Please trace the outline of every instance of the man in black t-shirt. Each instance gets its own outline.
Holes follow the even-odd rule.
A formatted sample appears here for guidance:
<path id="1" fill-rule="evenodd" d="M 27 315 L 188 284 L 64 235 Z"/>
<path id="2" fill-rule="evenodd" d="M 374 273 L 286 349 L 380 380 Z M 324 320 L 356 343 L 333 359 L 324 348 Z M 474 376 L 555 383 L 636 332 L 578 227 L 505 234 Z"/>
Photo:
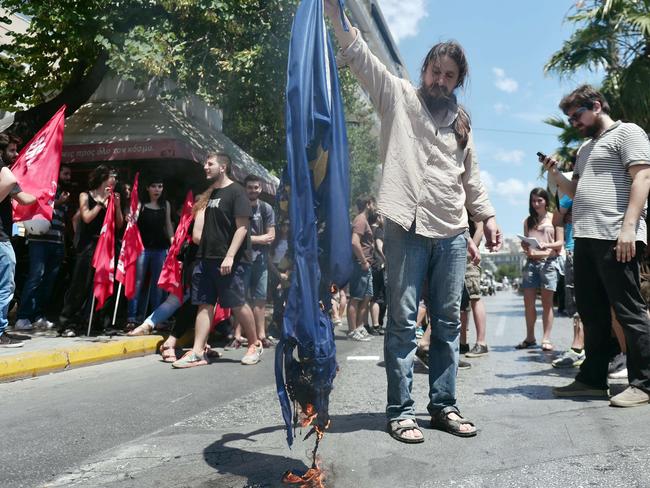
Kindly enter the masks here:
<path id="1" fill-rule="evenodd" d="M 192 277 L 191 295 L 193 304 L 198 306 L 195 335 L 194 347 L 172 365 L 176 368 L 187 368 L 207 364 L 206 348 L 208 348 L 207 339 L 214 314 L 214 307 L 218 300 L 222 308 L 231 308 L 237 320 L 241 325 L 248 340 L 249 347 L 241 362 L 246 365 L 257 364 L 263 351 L 261 343 L 257 338 L 252 310 L 246 302 L 244 282 L 247 264 L 241 259 L 248 244 L 251 207 L 244 189 L 230 178 L 230 158 L 224 154 L 209 154 L 203 167 L 211 185 L 195 204 L 194 211 L 195 220 L 192 236 L 194 243 L 198 245 L 197 258 Z"/>

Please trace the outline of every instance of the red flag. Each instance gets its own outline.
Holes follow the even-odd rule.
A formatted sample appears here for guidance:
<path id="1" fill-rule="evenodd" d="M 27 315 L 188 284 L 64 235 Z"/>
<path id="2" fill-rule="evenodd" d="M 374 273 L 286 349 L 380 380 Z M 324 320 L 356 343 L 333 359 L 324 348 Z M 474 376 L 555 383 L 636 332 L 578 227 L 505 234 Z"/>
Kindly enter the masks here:
<path id="1" fill-rule="evenodd" d="M 21 206 L 12 200 L 14 221 L 23 221 L 35 218 L 51 221 L 54 207 L 54 199 L 57 188 L 63 141 L 65 113 L 65 104 L 32 139 L 22 150 L 11 170 L 15 175 L 22 190 L 33 195 L 37 198 L 37 202 L 28 206 Z"/>
<path id="2" fill-rule="evenodd" d="M 169 250 L 158 281 L 158 286 L 164 290 L 175 295 L 181 303 L 183 302 L 182 263 L 176 259 L 183 243 L 192 238 L 188 234 L 190 224 L 193 219 L 192 210 L 194 200 L 192 192 L 189 190 L 184 203 L 181 218 L 178 226 L 176 230 L 173 243 Z"/>
<path id="3" fill-rule="evenodd" d="M 95 310 L 100 310 L 104 305 L 106 301 L 113 293 L 115 262 L 115 230 L 114 197 L 111 191 L 108 201 L 106 213 L 97 245 L 93 256 L 92 265 L 95 269 L 93 293 L 97 300 Z"/>
<path id="4" fill-rule="evenodd" d="M 222 308 L 218 302 L 215 307 L 212 323 L 210 329 L 210 333 L 214 332 L 217 325 L 223 321 L 230 318 L 232 313 L 230 308 Z"/>
<path id="5" fill-rule="evenodd" d="M 130 204 L 130 213 L 127 219 L 127 226 L 123 237 L 122 244 L 117 264 L 117 271 L 115 277 L 117 281 L 123 284 L 124 288 L 124 292 L 127 299 L 132 299 L 135 294 L 135 287 L 137 267 L 137 261 L 144 248 L 139 231 L 137 226 L 136 215 L 138 204 L 138 185 L 139 173 L 137 173 L 132 188 Z"/>

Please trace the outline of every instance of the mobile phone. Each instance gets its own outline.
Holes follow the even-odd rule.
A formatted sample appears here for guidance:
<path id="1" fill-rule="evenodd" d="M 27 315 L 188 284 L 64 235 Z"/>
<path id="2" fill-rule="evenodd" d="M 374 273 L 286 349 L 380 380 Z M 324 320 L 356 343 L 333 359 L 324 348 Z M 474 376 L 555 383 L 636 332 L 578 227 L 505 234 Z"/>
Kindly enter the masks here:
<path id="1" fill-rule="evenodd" d="M 547 157 L 544 153 L 540 152 L 537 152 L 536 154 L 538 157 L 540 162 L 542 162 Z"/>

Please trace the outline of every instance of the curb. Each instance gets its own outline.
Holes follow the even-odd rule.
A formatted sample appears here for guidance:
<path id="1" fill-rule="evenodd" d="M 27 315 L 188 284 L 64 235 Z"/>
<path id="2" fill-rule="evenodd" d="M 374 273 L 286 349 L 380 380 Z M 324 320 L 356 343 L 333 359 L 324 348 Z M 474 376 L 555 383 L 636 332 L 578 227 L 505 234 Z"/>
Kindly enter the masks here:
<path id="1" fill-rule="evenodd" d="M 32 377 L 76 367 L 152 354 L 156 352 L 159 345 L 165 338 L 160 335 L 143 336 L 97 343 L 98 342 L 74 344 L 64 347 L 41 351 L 29 352 L 23 352 L 10 356 L 0 357 L 0 382 L 3 382 Z"/>

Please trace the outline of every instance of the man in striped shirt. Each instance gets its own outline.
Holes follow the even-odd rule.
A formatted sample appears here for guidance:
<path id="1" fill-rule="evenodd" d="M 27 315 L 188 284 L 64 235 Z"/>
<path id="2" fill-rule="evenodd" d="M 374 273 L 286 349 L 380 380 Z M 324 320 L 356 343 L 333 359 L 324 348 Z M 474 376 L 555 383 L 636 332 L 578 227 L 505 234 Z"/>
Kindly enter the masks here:
<path id="1" fill-rule="evenodd" d="M 607 377 L 611 340 L 611 318 L 608 308 L 611 304 L 624 331 L 627 345 L 627 362 L 629 387 L 609 400 L 613 406 L 629 407 L 647 404 L 650 399 L 650 320 L 647 313 L 647 306 L 639 290 L 639 257 L 644 253 L 647 242 L 645 221 L 648 194 L 650 190 L 650 143 L 644 130 L 635 124 L 615 121 L 609 116 L 610 108 L 603 95 L 590 86 L 583 85 L 561 100 L 560 107 L 569 118 L 569 122 L 587 139 L 579 148 L 572 180 L 565 179 L 557 168 L 557 161 L 546 157 L 542 163 L 563 191 L 574 199 L 573 211 L 575 294 L 577 308 L 584 325 L 586 357 L 574 382 L 566 386 L 553 389 L 556 397 L 607 396 Z"/>
<path id="2" fill-rule="evenodd" d="M 55 196 L 54 207 L 51 225 L 48 231 L 40 235 L 28 234 L 29 272 L 27 279 L 23 287 L 15 327 L 15 331 L 30 331 L 34 328 L 47 331 L 54 329 L 54 323 L 47 320 L 44 309 L 50 298 L 64 255 L 65 218 L 68 211 L 69 193 L 59 188 Z M 69 183 L 71 179 L 71 168 L 65 165 L 60 168 L 59 177 L 59 187 Z"/>

